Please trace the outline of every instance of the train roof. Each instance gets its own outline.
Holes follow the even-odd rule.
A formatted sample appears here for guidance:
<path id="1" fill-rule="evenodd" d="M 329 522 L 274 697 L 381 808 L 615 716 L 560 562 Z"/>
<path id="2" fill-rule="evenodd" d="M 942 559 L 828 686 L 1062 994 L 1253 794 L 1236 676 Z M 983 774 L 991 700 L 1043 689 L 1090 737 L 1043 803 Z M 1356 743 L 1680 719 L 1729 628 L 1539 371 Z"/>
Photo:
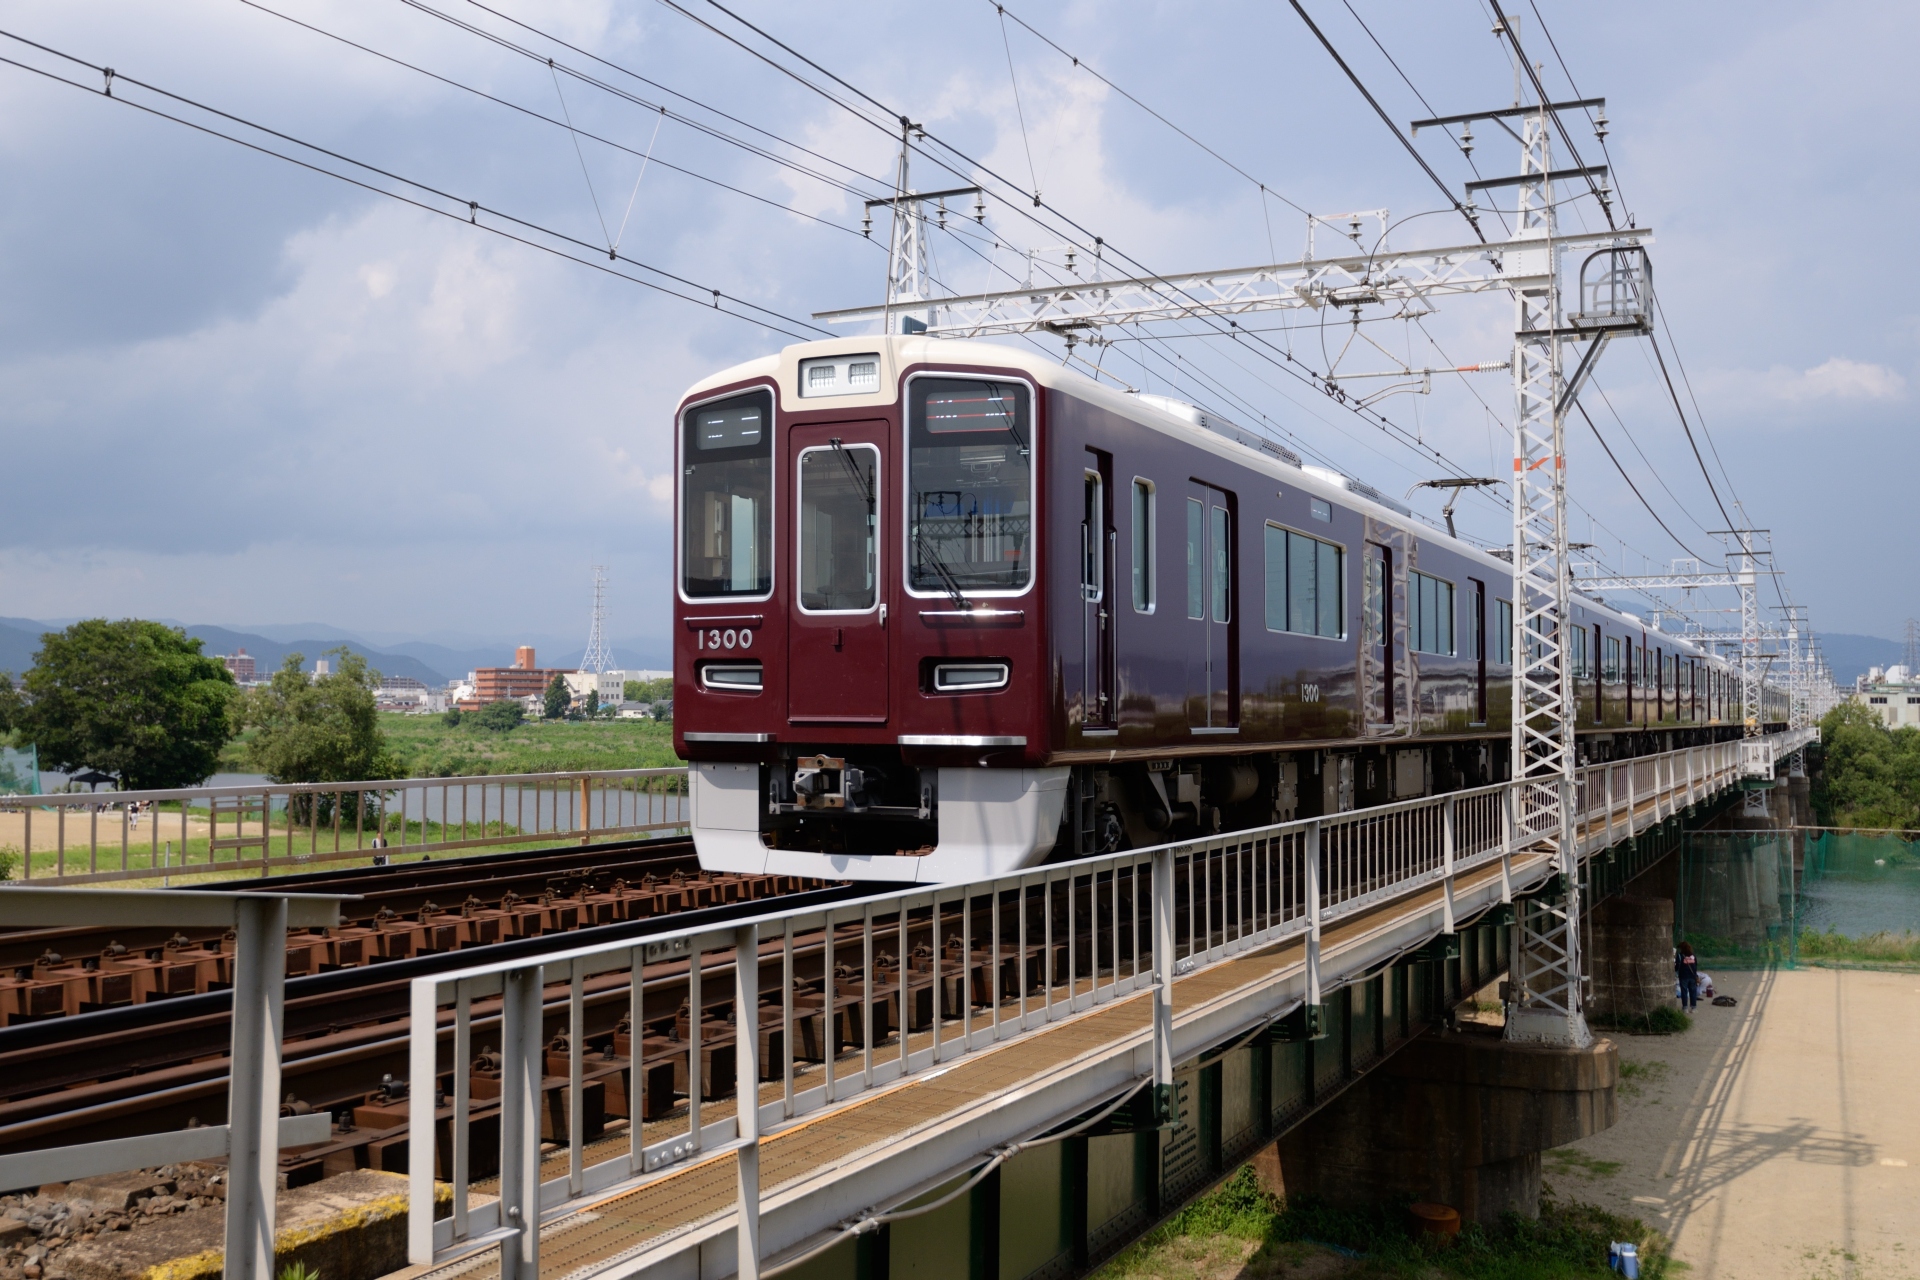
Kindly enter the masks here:
<path id="1" fill-rule="evenodd" d="M 1420 521 L 1404 504 L 1357 479 L 1330 469 L 1307 464 L 1279 443 L 1206 410 L 1167 397 L 1126 392 L 1083 375 L 1036 351 L 987 341 L 907 335 L 866 335 L 792 344 L 776 353 L 730 366 L 694 383 L 682 397 L 682 404 L 745 382 L 765 380 L 773 382 L 782 412 L 797 412 L 824 407 L 801 395 L 801 363 L 822 357 L 876 354 L 881 365 L 877 391 L 833 396 L 833 408 L 891 407 L 898 399 L 901 370 L 927 364 L 1016 371 L 1038 386 L 1060 391 L 1240 464 L 1259 469 L 1307 492 L 1411 530 L 1424 542 L 1444 546 L 1500 577 L 1512 574 L 1509 561 Z M 1590 613 L 1612 618 L 1627 627 L 1655 631 L 1674 649 L 1719 665 L 1731 665 L 1682 636 L 1649 627 L 1644 619 L 1587 595 L 1576 595 L 1576 605 Z"/>

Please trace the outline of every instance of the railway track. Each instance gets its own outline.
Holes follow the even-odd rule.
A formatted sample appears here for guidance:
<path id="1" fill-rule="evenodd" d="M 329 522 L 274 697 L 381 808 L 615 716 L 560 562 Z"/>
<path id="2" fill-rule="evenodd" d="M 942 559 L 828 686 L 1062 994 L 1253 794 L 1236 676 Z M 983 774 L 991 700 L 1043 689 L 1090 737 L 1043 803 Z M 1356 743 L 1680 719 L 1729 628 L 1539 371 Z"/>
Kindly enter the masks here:
<path id="1" fill-rule="evenodd" d="M 320 1149 L 283 1153 L 283 1169 L 295 1184 L 352 1167 L 405 1167 L 404 1080 L 407 1065 L 408 985 L 412 978 L 547 948 L 554 932 L 578 932 L 582 943 L 615 940 L 759 913 L 774 895 L 800 903 L 831 901 L 855 890 L 793 879 L 700 873 L 686 839 L 480 857 L 289 877 L 230 885 L 362 895 L 334 929 L 289 933 L 283 1081 L 289 1113 L 323 1111 L 336 1117 L 334 1139 Z M 9 1026 L 0 1030 L 0 1151 L 21 1150 L 223 1121 L 228 1090 L 230 939 L 190 931 L 47 929 L 0 933 L 0 962 L 13 966 L 0 1000 L 11 999 Z M 626 984 L 598 982 L 587 989 L 588 1041 L 611 1051 L 630 1003 Z M 590 1094 L 593 1126 L 626 1112 L 626 1063 L 602 1054 Z M 643 1016 L 673 1020 L 685 993 L 683 963 L 662 965 Z M 22 1002 L 47 989 L 60 992 L 60 1007 L 41 995 L 43 1013 L 19 1013 Z M 564 1025 L 565 988 L 551 989 L 548 1002 Z M 474 1026 L 483 1031 L 493 1014 L 481 1007 Z"/>

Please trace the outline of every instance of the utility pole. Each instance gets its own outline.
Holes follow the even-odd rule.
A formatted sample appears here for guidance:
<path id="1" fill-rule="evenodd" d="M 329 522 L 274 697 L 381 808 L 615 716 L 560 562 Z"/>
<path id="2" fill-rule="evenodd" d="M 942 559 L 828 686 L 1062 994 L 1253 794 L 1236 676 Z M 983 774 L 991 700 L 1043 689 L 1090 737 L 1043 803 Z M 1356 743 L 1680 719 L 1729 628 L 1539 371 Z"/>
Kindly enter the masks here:
<path id="1" fill-rule="evenodd" d="M 593 606 L 589 637 L 581 665 L 581 671 L 598 675 L 612 668 L 612 658 L 606 637 L 605 610 L 606 566 L 595 565 L 593 569 Z"/>
<path id="2" fill-rule="evenodd" d="M 894 196 L 865 201 L 862 234 L 871 235 L 872 209 L 885 206 L 892 210 L 883 332 L 893 332 L 893 315 L 900 313 L 900 333 L 925 333 L 936 318 L 936 308 L 911 306 L 934 295 L 928 260 L 927 204 L 934 204 L 936 229 L 945 231 L 949 212 L 946 200 L 969 195 L 976 197 L 972 217 L 983 223 L 985 211 L 982 188 L 971 186 L 920 193 L 910 187 L 910 157 L 913 138 L 924 135 L 922 128 L 904 116 L 900 117 L 901 139 Z"/>
<path id="3" fill-rule="evenodd" d="M 1457 295 L 1504 292 L 1514 300 L 1514 566 L 1512 777 L 1525 784 L 1513 819 L 1522 848 L 1553 847 L 1555 887 L 1521 903 L 1507 1023 L 1508 1039 L 1584 1047 L 1592 1041 L 1584 1016 L 1584 976 L 1576 925 L 1580 909 L 1571 799 L 1576 761 L 1571 673 L 1560 651 L 1569 594 L 1564 417 L 1611 336 L 1650 333 L 1650 228 L 1613 226 L 1605 164 L 1553 170 L 1551 136 L 1562 114 L 1599 108 L 1604 129 L 1604 98 L 1551 102 L 1536 93 L 1536 103 L 1413 122 L 1412 129 L 1491 120 L 1521 139 L 1520 173 L 1466 184 L 1467 197 L 1494 190 L 1517 189 L 1519 224 L 1509 239 L 1411 251 L 1384 248 L 1333 258 L 1118 279 L 1030 281 L 1013 290 L 940 297 L 892 295 L 885 304 L 814 313 L 824 323 L 880 322 L 887 333 L 902 302 L 917 304 L 902 324 L 937 336 L 974 337 L 1044 331 L 1062 335 L 1103 326 L 1200 319 L 1225 333 L 1235 317 L 1271 310 L 1386 309 Z M 1607 230 L 1562 235 L 1555 220 L 1555 182 L 1586 182 L 1610 212 Z M 904 208 L 946 193 L 913 194 L 907 188 L 906 161 L 913 127 L 902 120 L 902 162 L 895 197 L 873 202 L 894 207 L 897 228 L 910 219 Z M 1561 258 L 1569 249 L 1583 250 L 1576 311 L 1561 307 Z M 911 242 L 897 233 L 888 280 L 926 280 L 925 268 L 908 263 Z M 1566 346 L 1585 342 L 1576 369 L 1567 377 L 1562 368 Z M 1502 21 L 1520 75 L 1526 65 L 1512 24 Z M 1530 73 L 1518 83 L 1539 85 Z"/>

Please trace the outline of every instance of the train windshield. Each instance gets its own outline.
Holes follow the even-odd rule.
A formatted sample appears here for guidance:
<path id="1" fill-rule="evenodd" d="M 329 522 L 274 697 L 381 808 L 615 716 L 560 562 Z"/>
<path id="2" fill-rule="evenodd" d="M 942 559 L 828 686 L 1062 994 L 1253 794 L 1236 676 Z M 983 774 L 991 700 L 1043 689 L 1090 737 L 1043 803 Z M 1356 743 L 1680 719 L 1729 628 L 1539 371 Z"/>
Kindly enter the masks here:
<path id="1" fill-rule="evenodd" d="M 1030 582 L 1032 551 L 1032 439 L 1029 395 L 1024 385 L 989 380 L 920 378 L 910 382 L 908 544 L 909 587 L 917 592 L 959 594 L 1023 590 Z"/>
<path id="2" fill-rule="evenodd" d="M 762 596 L 771 590 L 772 405 L 769 393 L 757 392 L 688 410 L 683 420 L 682 563 L 684 592 L 689 597 Z"/>

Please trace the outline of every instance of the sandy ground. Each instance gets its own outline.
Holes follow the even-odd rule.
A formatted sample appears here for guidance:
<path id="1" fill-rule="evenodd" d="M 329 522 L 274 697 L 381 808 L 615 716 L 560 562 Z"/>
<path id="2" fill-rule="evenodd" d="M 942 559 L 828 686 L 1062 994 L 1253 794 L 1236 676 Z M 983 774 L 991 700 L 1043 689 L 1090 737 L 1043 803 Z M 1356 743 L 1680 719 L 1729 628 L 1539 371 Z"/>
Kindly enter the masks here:
<path id="1" fill-rule="evenodd" d="M 1618 1036 L 1622 1067 L 1619 1122 L 1614 1128 L 1547 1154 L 1547 1178 L 1559 1194 L 1643 1218 L 1667 1232 L 1690 1280 L 1876 1280 L 1920 1276 L 1920 1095 L 1913 1073 L 1920 1046 L 1920 974 L 1806 969 L 1791 971 L 1714 973 L 1719 990 L 1741 1001 L 1734 1010 L 1701 1005 L 1691 1032 L 1671 1037 Z"/>
<path id="2" fill-rule="evenodd" d="M 77 850 L 82 858 L 88 846 L 90 828 L 95 831 L 104 859 L 110 849 L 116 865 L 124 826 L 129 847 L 143 855 L 154 839 L 154 822 L 159 822 L 159 841 L 172 841 L 177 853 L 182 835 L 181 817 L 178 812 L 142 815 L 137 827 L 130 826 L 123 811 L 104 808 L 96 814 L 78 810 L 66 814 L 64 841 L 70 856 Z M 32 845 L 35 852 L 50 852 L 58 848 L 61 838 L 60 814 L 38 809 L 31 815 Z M 24 812 L 0 812 L 0 847 L 25 851 L 28 816 Z M 189 815 L 185 827 L 187 840 L 205 840 L 209 835 L 209 825 L 206 817 Z M 227 818 L 221 822 L 220 837 L 229 839 L 236 835 L 234 820 Z M 258 837 L 261 829 L 258 821 L 246 823 L 244 834 Z"/>

